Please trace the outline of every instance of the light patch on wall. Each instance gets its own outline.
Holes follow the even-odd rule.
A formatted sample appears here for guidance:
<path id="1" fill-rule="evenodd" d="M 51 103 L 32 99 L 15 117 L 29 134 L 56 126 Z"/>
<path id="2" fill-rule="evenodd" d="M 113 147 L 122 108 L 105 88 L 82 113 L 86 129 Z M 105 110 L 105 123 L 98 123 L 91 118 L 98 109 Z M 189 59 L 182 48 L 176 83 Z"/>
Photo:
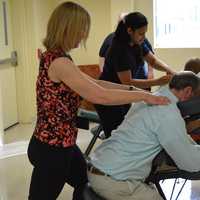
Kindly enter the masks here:
<path id="1" fill-rule="evenodd" d="M 4 31 L 4 35 L 5 43 L 4 43 L 7 47 L 8 43 L 8 36 L 7 21 L 7 6 L 5 1 L 2 2 L 3 19 Z"/>

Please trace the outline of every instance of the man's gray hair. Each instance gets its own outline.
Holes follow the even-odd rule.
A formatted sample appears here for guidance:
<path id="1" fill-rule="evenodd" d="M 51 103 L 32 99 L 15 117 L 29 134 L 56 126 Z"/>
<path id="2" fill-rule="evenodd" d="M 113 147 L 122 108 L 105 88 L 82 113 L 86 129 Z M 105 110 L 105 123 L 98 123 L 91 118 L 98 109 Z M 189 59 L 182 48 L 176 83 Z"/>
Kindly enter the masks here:
<path id="1" fill-rule="evenodd" d="M 186 87 L 190 86 L 192 89 L 194 93 L 198 88 L 199 90 L 200 86 L 200 78 L 194 73 L 190 71 L 184 71 L 180 72 L 174 75 L 171 80 L 169 84 L 170 89 L 182 90 L 183 89 Z"/>

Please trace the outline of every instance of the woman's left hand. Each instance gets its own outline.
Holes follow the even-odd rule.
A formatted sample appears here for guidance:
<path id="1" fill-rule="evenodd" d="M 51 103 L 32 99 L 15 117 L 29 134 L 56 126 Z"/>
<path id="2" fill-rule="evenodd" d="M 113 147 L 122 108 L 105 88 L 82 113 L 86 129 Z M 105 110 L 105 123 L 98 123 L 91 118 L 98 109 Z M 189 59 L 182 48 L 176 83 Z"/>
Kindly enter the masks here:
<path id="1" fill-rule="evenodd" d="M 145 102 L 149 104 L 160 105 L 167 105 L 172 102 L 166 97 L 164 96 L 156 96 L 152 94 L 148 93 L 146 98 Z"/>

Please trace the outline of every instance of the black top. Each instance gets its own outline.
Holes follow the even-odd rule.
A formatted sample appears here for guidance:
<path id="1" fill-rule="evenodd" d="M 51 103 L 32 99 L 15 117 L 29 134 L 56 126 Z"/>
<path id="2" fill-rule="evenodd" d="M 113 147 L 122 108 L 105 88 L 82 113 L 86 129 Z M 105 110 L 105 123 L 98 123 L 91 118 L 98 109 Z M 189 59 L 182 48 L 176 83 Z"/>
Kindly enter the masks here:
<path id="1" fill-rule="evenodd" d="M 138 78 L 134 76 L 137 74 L 137 73 L 139 69 L 143 67 L 144 63 L 143 59 L 139 59 L 144 56 L 150 51 L 147 46 L 143 43 L 142 47 L 138 45 L 131 46 L 126 44 L 120 43 L 115 42 L 109 50 L 107 51 L 104 66 L 103 71 L 100 77 L 101 80 L 105 80 L 110 81 L 116 83 L 121 83 L 121 82 L 118 77 L 117 72 L 120 72 L 130 70 L 133 76 L 133 78 Z M 141 54 L 143 55 L 141 57 L 140 53 Z"/>
<path id="2" fill-rule="evenodd" d="M 110 46 L 111 46 L 114 35 L 114 33 L 110 33 L 105 39 L 102 44 L 99 51 L 99 56 L 101 57 L 105 57 L 106 55 L 106 53 Z"/>
<path id="3" fill-rule="evenodd" d="M 149 49 L 154 55 L 154 52 L 151 44 L 147 38 L 144 39 L 144 44 L 148 47 L 146 48 L 150 48 Z"/>
<path id="4" fill-rule="evenodd" d="M 101 73 L 100 79 L 109 81 L 117 83 L 121 83 L 118 77 L 117 72 L 129 70 L 131 70 L 132 76 L 132 78 L 141 79 L 147 79 L 147 74 L 145 71 L 144 62 L 143 57 L 151 51 L 153 52 L 152 47 L 149 41 L 146 38 L 144 41 L 141 45 L 136 45 L 132 47 L 129 45 L 122 44 L 118 43 L 115 43 L 111 50 L 111 45 L 114 37 L 114 33 L 110 33 L 105 39 L 100 49 L 99 54 L 100 57 L 105 57 L 105 62 L 102 74 Z"/>
<path id="5" fill-rule="evenodd" d="M 112 43 L 112 41 L 114 37 L 114 32 L 112 33 L 110 33 L 104 40 L 101 46 L 99 51 L 99 55 L 100 57 L 104 57 L 106 56 L 106 52 L 107 52 Z M 150 50 L 153 53 L 154 53 L 153 50 L 152 46 L 147 38 L 145 38 L 144 41 L 141 46 L 142 46 L 143 50 L 144 52 L 145 50 L 145 52 Z M 147 50 L 148 48 L 149 50 Z"/>

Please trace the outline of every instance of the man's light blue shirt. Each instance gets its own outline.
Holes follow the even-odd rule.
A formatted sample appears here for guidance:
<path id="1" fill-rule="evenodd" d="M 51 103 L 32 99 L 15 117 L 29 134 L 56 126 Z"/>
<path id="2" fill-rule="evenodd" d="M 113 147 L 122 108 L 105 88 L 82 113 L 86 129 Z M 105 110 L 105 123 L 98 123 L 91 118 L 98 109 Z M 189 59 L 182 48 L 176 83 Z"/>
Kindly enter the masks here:
<path id="1" fill-rule="evenodd" d="M 117 180 L 140 180 L 144 181 L 150 173 L 152 162 L 156 155 L 164 148 L 180 169 L 188 171 L 200 171 L 200 148 L 187 134 L 184 121 L 176 104 L 178 100 L 177 98 L 170 90 L 168 87 L 161 87 L 156 94 L 157 95 L 167 96 L 171 100 L 171 104 L 162 106 L 155 106 L 144 103 L 137 103 L 132 106 L 121 125 L 117 129 L 112 132 L 112 136 L 101 144 L 94 152 L 91 158 L 94 166 Z"/>

